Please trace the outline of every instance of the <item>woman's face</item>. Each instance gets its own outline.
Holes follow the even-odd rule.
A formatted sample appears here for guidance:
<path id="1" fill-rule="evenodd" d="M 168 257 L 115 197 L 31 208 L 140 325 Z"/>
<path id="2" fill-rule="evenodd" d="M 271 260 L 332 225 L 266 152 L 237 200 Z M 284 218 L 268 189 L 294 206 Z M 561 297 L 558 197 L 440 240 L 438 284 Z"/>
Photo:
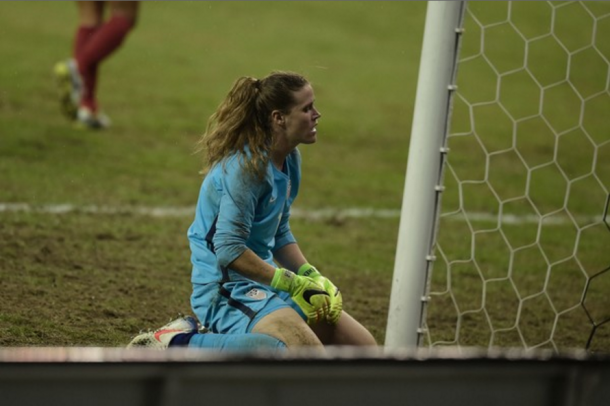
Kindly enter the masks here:
<path id="1" fill-rule="evenodd" d="M 313 89 L 308 83 L 301 89 L 293 93 L 295 104 L 288 114 L 283 115 L 284 122 L 283 126 L 287 140 L 290 145 L 295 147 L 300 144 L 311 144 L 316 142 L 317 138 L 317 128 L 318 120 L 321 116 L 314 106 L 315 99 Z"/>

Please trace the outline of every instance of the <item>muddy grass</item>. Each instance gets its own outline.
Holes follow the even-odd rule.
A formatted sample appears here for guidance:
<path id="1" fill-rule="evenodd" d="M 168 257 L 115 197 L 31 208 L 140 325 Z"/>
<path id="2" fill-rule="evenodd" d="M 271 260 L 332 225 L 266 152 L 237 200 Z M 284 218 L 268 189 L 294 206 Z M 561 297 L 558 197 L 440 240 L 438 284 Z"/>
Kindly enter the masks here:
<path id="1" fill-rule="evenodd" d="M 124 346 L 140 330 L 160 326 L 179 313 L 190 314 L 190 266 L 186 232 L 191 219 L 181 218 L 153 219 L 123 215 L 95 216 L 88 214 L 53 215 L 16 213 L 3 213 L 0 217 L 0 346 Z M 384 336 L 388 301 L 389 280 L 371 285 L 369 273 L 336 274 L 335 281 L 345 292 L 345 309 L 367 326 L 382 344 Z"/>

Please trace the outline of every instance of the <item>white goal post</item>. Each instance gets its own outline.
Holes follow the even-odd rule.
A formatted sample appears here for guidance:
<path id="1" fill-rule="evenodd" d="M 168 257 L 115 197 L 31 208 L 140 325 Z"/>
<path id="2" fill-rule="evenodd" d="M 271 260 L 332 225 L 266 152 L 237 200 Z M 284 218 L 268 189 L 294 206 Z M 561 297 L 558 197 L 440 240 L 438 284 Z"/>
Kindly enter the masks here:
<path id="1" fill-rule="evenodd" d="M 433 230 L 429 225 L 434 223 L 437 214 L 440 189 L 440 179 L 451 96 L 455 86 L 455 70 L 465 1 L 432 1 L 428 2 L 411 135 L 411 139 L 405 184 L 393 277 L 385 345 L 387 348 L 416 347 L 419 337 L 428 267 L 432 257 Z"/>
<path id="2" fill-rule="evenodd" d="M 433 231 L 429 225 L 434 223 L 437 214 L 440 189 L 440 179 L 451 96 L 454 89 L 455 71 L 465 1 L 433 1 L 428 2 L 416 97 L 399 231 L 385 344 L 386 348 L 413 347 L 417 346 L 420 330 L 428 266 L 432 258 L 432 247 Z"/>
<path id="3" fill-rule="evenodd" d="M 513 347 L 559 351 L 576 348 L 610 354 L 610 145 L 610 41 L 610 2 L 599 1 L 477 2 L 445 2 L 428 3 L 390 302 L 385 346 L 389 348 L 437 347 L 442 346 Z"/>

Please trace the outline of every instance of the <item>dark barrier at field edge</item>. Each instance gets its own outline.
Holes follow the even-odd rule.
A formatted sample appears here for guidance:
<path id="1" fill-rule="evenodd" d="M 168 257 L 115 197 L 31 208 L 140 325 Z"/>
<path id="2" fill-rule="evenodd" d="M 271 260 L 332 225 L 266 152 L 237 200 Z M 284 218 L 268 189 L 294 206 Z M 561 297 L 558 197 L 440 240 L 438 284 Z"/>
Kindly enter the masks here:
<path id="1" fill-rule="evenodd" d="M 186 349 L 167 351 L 129 350 L 117 348 L 4 348 L 0 349 L 0 405 L 68 406 L 73 405 L 101 406 L 131 405 L 154 406 L 180 405 L 315 406 L 369 405 L 380 406 L 405 405 L 441 406 L 480 405 L 507 406 L 560 405 L 607 406 L 610 402 L 610 358 L 579 351 L 559 354 L 548 351 L 454 349 L 450 348 L 403 351 L 355 351 L 351 349 L 332 349 L 324 355 L 303 351 L 275 355 L 262 353 L 222 354 Z"/>

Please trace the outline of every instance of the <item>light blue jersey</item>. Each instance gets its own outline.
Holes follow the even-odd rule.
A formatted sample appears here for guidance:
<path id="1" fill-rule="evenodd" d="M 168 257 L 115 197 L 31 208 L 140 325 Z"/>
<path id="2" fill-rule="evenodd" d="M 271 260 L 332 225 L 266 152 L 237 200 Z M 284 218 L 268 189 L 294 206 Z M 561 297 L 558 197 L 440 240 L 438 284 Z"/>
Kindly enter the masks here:
<path id="1" fill-rule="evenodd" d="M 227 282 L 247 279 L 237 272 L 227 267 L 248 248 L 265 261 L 273 266 L 277 266 L 273 261 L 273 252 L 287 244 L 296 242 L 289 226 L 290 207 L 297 195 L 301 176 L 301 155 L 296 148 L 286 159 L 283 171 L 278 170 L 271 162 L 268 164 L 265 178 L 261 181 L 256 178 L 246 174 L 242 166 L 243 157 L 237 154 L 227 158 L 213 167 L 204 180 L 201 187 L 194 220 L 188 231 L 193 269 L 191 280 L 193 284 L 206 284 L 212 282 Z"/>

